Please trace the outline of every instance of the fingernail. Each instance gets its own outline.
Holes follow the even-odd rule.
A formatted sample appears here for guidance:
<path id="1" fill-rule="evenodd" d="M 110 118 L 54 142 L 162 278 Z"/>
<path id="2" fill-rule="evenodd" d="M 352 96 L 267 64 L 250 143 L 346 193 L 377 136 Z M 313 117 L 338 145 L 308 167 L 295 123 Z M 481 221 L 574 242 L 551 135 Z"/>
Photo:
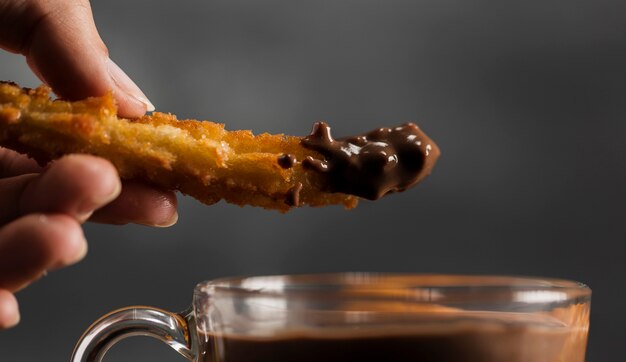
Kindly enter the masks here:
<path id="1" fill-rule="evenodd" d="M 168 219 L 156 222 L 149 222 L 139 223 L 146 226 L 164 228 L 172 226 L 177 223 L 179 216 L 177 211 L 175 211 L 173 215 L 171 215 Z"/>
<path id="2" fill-rule="evenodd" d="M 110 58 L 107 60 L 107 64 L 110 76 L 117 87 L 128 95 L 135 100 L 145 105 L 147 111 L 151 112 L 155 110 L 154 106 L 147 97 L 140 89 L 120 67 L 114 62 Z"/>
<path id="3" fill-rule="evenodd" d="M 158 226 L 162 227 L 169 227 L 177 223 L 179 216 L 178 212 L 176 211 L 175 211 L 171 218 L 166 222 L 161 225 Z"/>
<path id="4" fill-rule="evenodd" d="M 159 227 L 169 227 L 175 224 L 178 220 L 179 216 L 177 211 L 175 211 L 171 216 L 170 218 L 154 225 L 154 226 Z"/>

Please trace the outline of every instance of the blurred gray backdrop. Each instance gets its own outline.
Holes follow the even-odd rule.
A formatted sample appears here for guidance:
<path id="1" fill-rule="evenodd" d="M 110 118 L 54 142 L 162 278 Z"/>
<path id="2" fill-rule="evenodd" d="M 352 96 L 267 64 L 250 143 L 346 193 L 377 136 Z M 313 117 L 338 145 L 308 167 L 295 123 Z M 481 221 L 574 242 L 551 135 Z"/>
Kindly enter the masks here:
<path id="1" fill-rule="evenodd" d="M 146 304 L 179 311 L 190 305 L 192 289 L 198 281 L 232 275 L 345 271 L 376 271 L 521 274 L 568 278 L 588 283 L 595 290 L 588 362 L 626 361 L 626 221 L 626 2 L 617 0 L 472 1 L 462 0 L 320 0 L 310 1 L 282 0 L 142 1 L 93 0 L 96 22 L 114 60 L 133 77 L 159 109 L 176 115 L 225 122 L 228 128 L 306 135 L 313 121 L 325 118 L 338 136 L 414 120 L 438 142 L 444 154 L 431 177 L 414 190 L 373 203 L 365 202 L 349 213 L 340 208 L 300 209 L 287 214 L 222 204 L 207 207 L 181 196 L 179 224 L 160 230 L 139 226 L 85 225 L 90 255 L 79 265 L 51 274 L 18 294 L 23 321 L 16 329 L 0 332 L 0 361 L 66 361 L 83 330 L 95 319 L 112 309 L 135 304 Z M 145 337 L 120 342 L 109 354 L 107 361 L 184 361 L 174 351 Z M 1 53 L 0 77 L 30 86 L 39 85 L 19 56 Z"/>

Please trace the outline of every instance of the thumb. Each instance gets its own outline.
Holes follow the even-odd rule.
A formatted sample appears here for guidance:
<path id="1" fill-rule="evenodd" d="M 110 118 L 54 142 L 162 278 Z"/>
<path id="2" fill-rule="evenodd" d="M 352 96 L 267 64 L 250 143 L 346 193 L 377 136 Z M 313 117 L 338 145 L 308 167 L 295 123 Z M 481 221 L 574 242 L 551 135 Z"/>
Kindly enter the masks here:
<path id="1" fill-rule="evenodd" d="M 93 96 L 101 96 L 111 89 L 118 104 L 120 115 L 132 118 L 142 116 L 147 110 L 151 112 L 155 108 L 135 83 L 109 58 L 108 51 L 99 35 L 95 25 L 90 5 L 88 0 L 29 0 L 19 2 L 22 6 L 6 6 L 3 11 L 14 14 L 2 14 L 2 18 L 11 20 L 8 22 L 0 22 L 0 38 L 5 34 L 19 32 L 17 38 L 13 35 L 7 39 L 0 39 L 0 43 L 5 49 L 25 54 L 29 66 L 42 81 L 50 86 L 59 96 L 72 100 Z M 12 32 L 4 27 L 12 27 Z"/>

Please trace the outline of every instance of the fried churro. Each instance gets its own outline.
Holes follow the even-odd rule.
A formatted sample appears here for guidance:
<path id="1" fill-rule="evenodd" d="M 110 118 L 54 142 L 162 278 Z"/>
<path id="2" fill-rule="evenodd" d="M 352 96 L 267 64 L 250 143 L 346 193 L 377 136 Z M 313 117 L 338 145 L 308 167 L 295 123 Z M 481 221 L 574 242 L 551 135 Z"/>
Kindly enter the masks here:
<path id="1" fill-rule="evenodd" d="M 402 191 L 420 181 L 429 174 L 439 154 L 437 146 L 413 124 L 375 130 L 365 135 L 334 140 L 330 134 L 330 128 L 322 122 L 316 124 L 312 134 L 307 137 L 264 134 L 254 135 L 247 130 L 227 131 L 222 124 L 207 121 L 179 120 L 173 115 L 157 112 L 132 120 L 118 117 L 116 104 L 111 94 L 73 102 L 50 99 L 50 88 L 43 86 L 33 89 L 22 88 L 13 83 L 1 82 L 0 87 L 0 145 L 28 155 L 43 165 L 66 154 L 82 153 L 100 156 L 112 162 L 123 179 L 141 179 L 165 189 L 176 190 L 193 197 L 206 204 L 212 204 L 221 200 L 240 205 L 250 205 L 283 211 L 302 205 L 318 206 L 341 204 L 348 208 L 356 207 L 358 198 L 376 199 L 391 192 Z"/>

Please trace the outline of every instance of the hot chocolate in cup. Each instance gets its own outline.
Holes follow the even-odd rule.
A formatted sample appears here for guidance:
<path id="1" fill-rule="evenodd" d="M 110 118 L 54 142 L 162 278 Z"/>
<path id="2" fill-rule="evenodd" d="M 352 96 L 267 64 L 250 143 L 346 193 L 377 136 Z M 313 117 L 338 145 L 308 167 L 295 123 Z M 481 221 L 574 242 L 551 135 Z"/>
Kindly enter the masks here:
<path id="1" fill-rule="evenodd" d="M 148 335 L 161 339 L 191 361 L 204 362 L 306 362 L 310 361 L 341 362 L 385 361 L 390 362 L 584 362 L 589 323 L 590 289 L 582 284 L 565 280 L 493 276 L 347 273 L 339 274 L 276 276 L 221 279 L 198 284 L 194 292 L 192 308 L 182 313 L 172 313 L 149 307 L 130 307 L 108 314 L 92 325 L 83 336 L 75 349 L 72 361 L 101 361 L 107 350 L 117 341 L 131 335 Z"/>

